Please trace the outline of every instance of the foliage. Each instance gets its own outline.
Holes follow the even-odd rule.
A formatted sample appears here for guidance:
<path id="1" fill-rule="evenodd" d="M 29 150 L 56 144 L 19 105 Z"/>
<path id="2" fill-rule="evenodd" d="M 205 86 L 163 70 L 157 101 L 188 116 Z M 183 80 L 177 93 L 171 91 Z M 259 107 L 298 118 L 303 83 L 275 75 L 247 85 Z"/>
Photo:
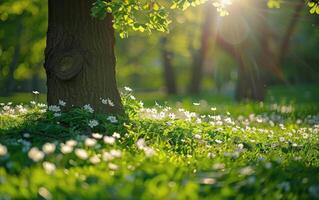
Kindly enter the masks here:
<path id="1" fill-rule="evenodd" d="M 113 1 L 103 0 L 96 0 L 92 8 L 92 15 L 99 18 L 104 18 L 107 13 L 111 13 L 114 17 L 114 28 L 120 31 L 120 37 L 127 37 L 129 30 L 138 31 L 142 32 L 146 31 L 150 32 L 154 30 L 165 32 L 168 30 L 168 26 L 171 22 L 169 18 L 169 10 L 178 8 L 184 10 L 191 6 L 196 6 L 202 4 L 206 2 L 210 2 L 214 5 L 221 16 L 229 15 L 228 8 L 232 3 L 232 0 L 174 0 L 170 3 L 166 1 L 154 0 L 150 1 L 142 0 L 124 0 L 126 1 L 118 0 Z M 305 0 L 308 4 L 310 8 L 310 13 L 319 13 L 319 4 L 317 0 Z M 279 8 L 282 2 L 281 0 L 268 0 L 268 7 L 273 8 Z"/>
<path id="2" fill-rule="evenodd" d="M 87 107 L 77 108 L 67 113 L 62 112 L 64 103 L 48 108 L 45 105 L 33 102 L 29 105 L 17 106 L 2 104 L 0 110 L 0 199 L 33 199 L 37 198 L 52 199 L 200 199 L 314 199 L 319 198 L 318 169 L 319 116 L 300 113 L 295 107 L 287 105 L 259 105 L 260 113 L 237 116 L 232 115 L 238 107 L 226 113 L 215 107 L 205 114 L 194 113 L 178 107 L 174 108 L 159 105 L 149 108 L 145 107 L 132 96 L 130 88 L 126 88 L 123 95 L 123 101 L 130 119 L 95 114 Z M 195 102 L 192 107 L 196 108 L 202 105 Z M 97 123 L 95 125 L 91 123 L 94 119 Z"/>

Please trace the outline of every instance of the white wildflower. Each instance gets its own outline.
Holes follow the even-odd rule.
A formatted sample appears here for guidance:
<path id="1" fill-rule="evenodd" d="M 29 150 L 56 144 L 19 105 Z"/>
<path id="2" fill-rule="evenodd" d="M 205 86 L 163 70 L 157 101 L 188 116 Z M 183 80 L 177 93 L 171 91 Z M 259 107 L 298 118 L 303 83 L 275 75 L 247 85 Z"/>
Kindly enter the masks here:
<path id="1" fill-rule="evenodd" d="M 37 148 L 38 147 L 34 147 L 30 149 L 28 153 L 29 158 L 33 160 L 35 162 L 37 162 L 43 159 L 44 157 L 44 153 Z"/>
<path id="2" fill-rule="evenodd" d="M 195 134 L 194 137 L 195 139 L 199 139 L 199 140 L 203 137 L 199 134 Z"/>
<path id="3" fill-rule="evenodd" d="M 88 155 L 86 151 L 83 149 L 75 149 L 75 153 L 77 157 L 78 156 L 80 159 L 84 160 L 88 159 Z"/>
<path id="4" fill-rule="evenodd" d="M 238 149 L 242 150 L 244 147 L 244 145 L 240 143 L 240 144 L 237 145 Z"/>
<path id="5" fill-rule="evenodd" d="M 115 170 L 114 171 L 119 169 L 119 168 L 116 164 L 110 163 L 109 162 L 108 166 L 111 170 Z"/>
<path id="6" fill-rule="evenodd" d="M 216 107 L 212 107 L 211 109 L 212 111 L 216 111 L 218 109 Z"/>
<path id="7" fill-rule="evenodd" d="M 146 147 L 145 140 L 143 138 L 139 139 L 136 143 L 136 144 L 138 148 L 139 150 L 140 148 L 140 150 L 145 148 Z"/>
<path id="8" fill-rule="evenodd" d="M 112 100 L 108 98 L 107 100 L 109 105 L 109 106 L 114 107 L 115 105 Z"/>
<path id="9" fill-rule="evenodd" d="M 59 103 L 59 105 L 64 107 L 66 104 L 67 103 L 62 100 L 59 100 L 58 105 Z"/>
<path id="10" fill-rule="evenodd" d="M 77 145 L 77 141 L 73 140 L 68 140 L 66 143 L 66 145 L 73 147 Z"/>
<path id="11" fill-rule="evenodd" d="M 96 120 L 91 120 L 88 122 L 88 126 L 92 128 L 93 128 L 99 125 L 99 122 Z"/>
<path id="12" fill-rule="evenodd" d="M 93 164 L 97 164 L 101 162 L 101 159 L 96 155 L 95 155 L 88 160 Z"/>
<path id="13" fill-rule="evenodd" d="M 41 94 L 37 91 L 33 91 L 32 93 L 36 95 L 37 95 Z"/>
<path id="14" fill-rule="evenodd" d="M 56 148 L 56 145 L 53 143 L 45 143 L 42 147 L 43 152 L 47 154 L 50 154 L 54 152 Z"/>
<path id="15" fill-rule="evenodd" d="M 105 143 L 108 144 L 114 144 L 115 142 L 115 138 L 113 137 L 108 136 L 104 136 L 104 138 L 103 138 Z"/>
<path id="16" fill-rule="evenodd" d="M 116 132 L 114 132 L 112 136 L 115 138 L 119 139 L 120 138 L 121 138 L 120 134 Z"/>
<path id="17" fill-rule="evenodd" d="M 42 163 L 42 165 L 47 174 L 51 174 L 55 172 L 54 171 L 56 170 L 56 167 L 54 163 L 48 162 L 46 161 Z"/>
<path id="18" fill-rule="evenodd" d="M 7 147 L 1 144 L 0 145 L 0 156 L 5 156 L 6 155 L 8 151 L 7 152 Z"/>
<path id="19" fill-rule="evenodd" d="M 222 142 L 221 140 L 216 139 L 215 142 L 219 144 L 223 143 Z"/>
<path id="20" fill-rule="evenodd" d="M 39 194 L 43 199 L 50 200 L 52 199 L 52 194 L 44 187 L 40 187 L 38 191 Z"/>
<path id="21" fill-rule="evenodd" d="M 117 123 L 118 121 L 115 116 L 108 116 L 107 119 L 108 120 L 112 123 Z"/>
<path id="22" fill-rule="evenodd" d="M 50 105 L 48 108 L 49 111 L 56 112 L 60 112 L 61 110 L 59 106 L 55 105 Z"/>
<path id="23" fill-rule="evenodd" d="M 73 146 L 65 145 L 66 144 L 61 144 L 61 151 L 63 154 L 67 154 L 72 152 L 73 150 Z"/>
<path id="24" fill-rule="evenodd" d="M 94 139 L 90 138 L 86 138 L 85 141 L 85 145 L 89 147 L 91 147 L 95 145 L 96 145 L 97 141 Z"/>
<path id="25" fill-rule="evenodd" d="M 124 89 L 129 92 L 130 92 L 134 91 L 129 87 L 125 86 Z"/>
<path id="26" fill-rule="evenodd" d="M 93 113 L 94 111 L 94 109 L 90 106 L 92 105 L 88 104 L 83 106 L 84 110 L 85 110 L 90 113 Z"/>
<path id="27" fill-rule="evenodd" d="M 155 155 L 156 151 L 155 153 L 155 150 L 149 147 L 145 147 L 144 150 L 144 154 L 145 152 L 146 157 L 153 157 L 151 156 Z"/>
<path id="28" fill-rule="evenodd" d="M 111 155 L 112 154 L 108 152 L 104 152 L 102 156 L 103 160 L 105 161 L 109 161 L 114 159 L 115 158 Z"/>
<path id="29" fill-rule="evenodd" d="M 110 153 L 113 157 L 117 158 L 121 157 L 122 154 L 120 150 L 114 150 L 114 149 L 110 151 Z"/>
<path id="30" fill-rule="evenodd" d="M 248 166 L 246 167 L 244 167 L 240 169 L 240 174 L 243 175 L 252 175 L 250 174 L 254 173 L 254 171 L 252 167 Z"/>
<path id="31" fill-rule="evenodd" d="M 96 139 L 100 139 L 104 136 L 98 133 L 92 133 L 92 137 Z"/>

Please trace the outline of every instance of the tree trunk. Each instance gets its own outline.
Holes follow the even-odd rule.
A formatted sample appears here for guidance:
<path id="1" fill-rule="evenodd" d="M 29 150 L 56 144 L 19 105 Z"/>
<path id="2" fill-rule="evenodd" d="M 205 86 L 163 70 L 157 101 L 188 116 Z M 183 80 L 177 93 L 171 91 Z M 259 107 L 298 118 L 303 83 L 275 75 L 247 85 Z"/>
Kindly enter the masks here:
<path id="1" fill-rule="evenodd" d="M 92 106 L 97 113 L 122 113 L 123 111 L 119 93 L 116 85 L 114 45 L 115 41 L 111 15 L 107 15 L 104 20 L 99 20 L 91 17 L 90 9 L 94 0 L 49 0 L 49 18 L 47 38 L 47 45 L 45 53 L 45 67 L 47 76 L 47 80 L 48 96 L 47 94 L 48 105 L 56 105 L 60 99 L 67 103 L 66 111 L 73 106 L 78 107 L 88 104 Z M 109 98 L 115 104 L 114 106 L 104 105 L 100 100 Z"/>
<path id="2" fill-rule="evenodd" d="M 211 5 L 206 5 L 204 12 L 204 21 L 202 25 L 201 38 L 200 45 L 200 49 L 194 53 L 193 58 L 192 72 L 191 77 L 191 81 L 189 87 L 189 93 L 193 94 L 197 94 L 199 93 L 201 89 L 201 85 L 203 74 L 204 61 L 205 61 L 209 46 L 209 39 L 212 33 L 212 30 L 214 13 L 212 10 Z"/>
<path id="3" fill-rule="evenodd" d="M 282 41 L 279 54 L 278 63 L 279 66 L 283 64 L 284 60 L 285 57 L 289 50 L 290 42 L 294 32 L 297 26 L 298 22 L 300 18 L 301 12 L 304 7 L 304 2 L 298 2 L 295 6 L 293 14 L 291 19 L 287 28 L 284 36 L 283 37 L 283 41 Z"/>
<path id="4" fill-rule="evenodd" d="M 172 66 L 172 61 L 173 53 L 169 50 L 167 48 L 167 37 L 162 37 L 160 40 L 161 44 L 161 48 L 163 67 L 164 68 L 163 73 L 165 82 L 165 86 L 167 94 L 172 95 L 178 94 L 177 93 L 177 91 L 175 74 L 174 70 Z"/>

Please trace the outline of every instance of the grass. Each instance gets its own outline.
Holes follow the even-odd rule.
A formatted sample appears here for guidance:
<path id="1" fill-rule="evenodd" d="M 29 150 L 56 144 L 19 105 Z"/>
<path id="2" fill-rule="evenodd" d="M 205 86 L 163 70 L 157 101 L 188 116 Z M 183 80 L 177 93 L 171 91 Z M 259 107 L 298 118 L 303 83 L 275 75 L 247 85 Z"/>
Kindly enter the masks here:
<path id="1" fill-rule="evenodd" d="M 175 104 L 175 98 L 159 101 L 159 105 L 143 107 L 139 102 L 130 98 L 130 92 L 122 96 L 129 118 L 92 114 L 88 108 L 79 108 L 67 113 L 61 113 L 57 107 L 50 107 L 48 112 L 44 104 L 35 103 L 21 106 L 2 104 L 0 110 L 0 199 L 179 199 L 319 199 L 319 116 L 318 107 L 315 102 L 308 101 L 304 103 L 283 101 L 259 103 L 247 103 L 237 104 L 229 102 L 210 103 L 209 97 L 197 104 L 202 98 L 194 99 L 190 97 L 187 103 Z"/>

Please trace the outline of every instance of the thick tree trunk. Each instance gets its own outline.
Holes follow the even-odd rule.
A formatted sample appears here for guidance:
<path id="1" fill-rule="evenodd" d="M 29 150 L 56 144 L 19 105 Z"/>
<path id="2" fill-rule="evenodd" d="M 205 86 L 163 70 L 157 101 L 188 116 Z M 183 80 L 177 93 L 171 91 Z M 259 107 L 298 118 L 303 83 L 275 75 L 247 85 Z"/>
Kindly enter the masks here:
<path id="1" fill-rule="evenodd" d="M 173 53 L 169 50 L 167 48 L 167 37 L 162 37 L 160 40 L 161 44 L 161 48 L 163 67 L 163 74 L 165 82 L 165 86 L 167 94 L 172 95 L 173 95 L 177 94 L 177 90 L 175 74 L 174 70 L 172 66 L 172 61 Z"/>
<path id="2" fill-rule="evenodd" d="M 99 113 L 122 113 L 123 111 L 119 93 L 117 89 L 115 76 L 114 33 L 112 25 L 112 16 L 108 15 L 104 20 L 99 20 L 91 17 L 90 9 L 94 0 L 49 0 L 49 18 L 47 38 L 47 45 L 45 53 L 45 67 L 47 75 L 47 80 L 48 94 L 47 99 L 49 105 L 57 105 L 59 100 L 67 101 L 67 110 L 73 106 L 78 107 L 89 104 Z M 109 98 L 115 105 L 113 106 L 105 105 L 101 102 L 101 98 L 105 99 Z"/>
<path id="3" fill-rule="evenodd" d="M 201 85 L 203 74 L 204 61 L 205 61 L 209 47 L 209 38 L 211 38 L 213 22 L 214 12 L 213 13 L 210 5 L 206 5 L 204 12 L 204 20 L 202 26 L 200 46 L 200 49 L 194 53 L 193 58 L 192 70 L 191 77 L 191 81 L 189 87 L 189 93 L 193 94 L 197 94 L 199 93 L 201 89 Z"/>

